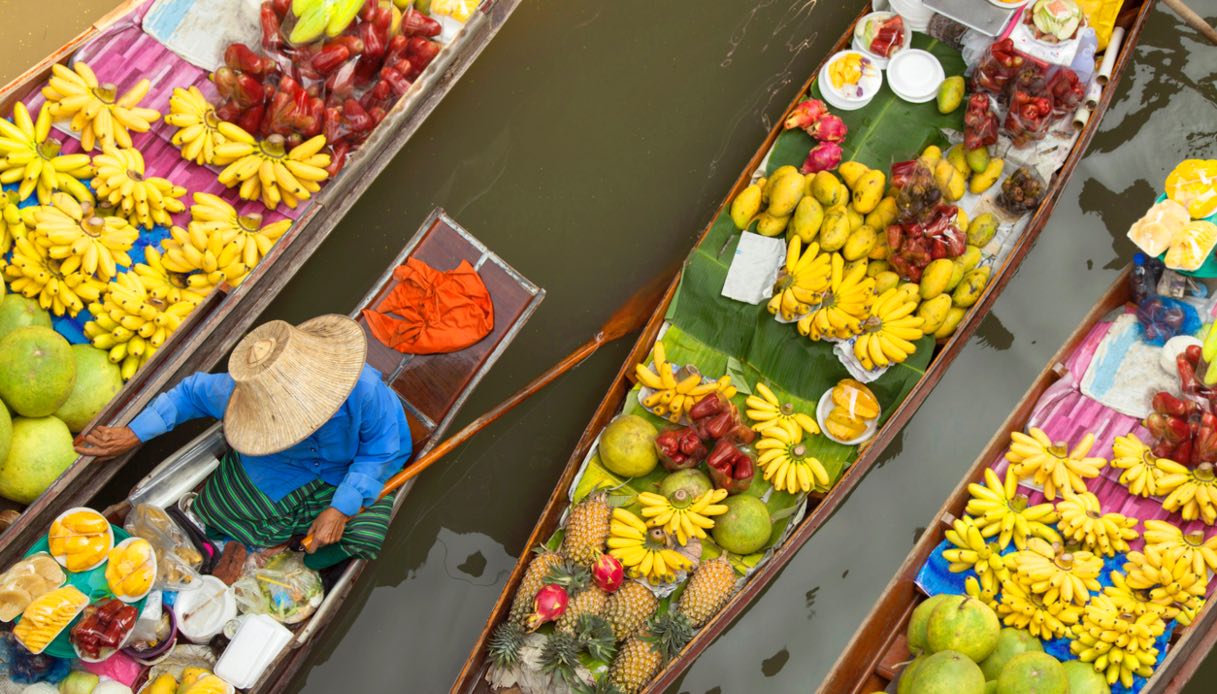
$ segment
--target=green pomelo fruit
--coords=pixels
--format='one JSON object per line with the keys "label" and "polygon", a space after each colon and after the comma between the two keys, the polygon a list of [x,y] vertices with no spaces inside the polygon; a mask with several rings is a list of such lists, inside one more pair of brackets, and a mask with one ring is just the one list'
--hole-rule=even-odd
{"label": "green pomelo fruit", "polygon": [[30,326],[16,329],[0,340],[0,397],[16,414],[27,417],[43,417],[52,414],[67,401],[73,390],[76,374],[75,360],[69,342],[48,327]]}
{"label": "green pomelo fruit", "polygon": [[7,294],[0,301],[0,338],[21,327],[34,326],[49,328],[53,325],[50,315],[38,305],[37,301],[18,294]]}
{"label": "green pomelo fruit", "polygon": [[760,499],[749,495],[734,495],[720,502],[728,507],[727,512],[715,518],[715,525],[712,531],[714,541],[725,551],[739,555],[751,554],[763,548],[768,541],[772,530],[772,524],[767,507]]}
{"label": "green pomelo fruit", "polygon": [[623,414],[613,419],[604,430],[599,443],[599,453],[602,462],[609,471],[624,477],[636,477],[648,474],[659,464],[658,455],[653,442],[659,433],[652,424],[640,416],[628,414]]}
{"label": "green pomelo fruit", "polygon": [[0,404],[0,461],[3,461],[7,456],[11,446],[13,429],[12,428],[12,420],[7,408]]}
{"label": "green pomelo fruit", "polygon": [[707,474],[695,468],[691,468],[674,472],[666,476],[660,484],[659,493],[672,500],[678,491],[683,491],[686,499],[692,500],[713,489],[713,484]]}
{"label": "green pomelo fruit", "polygon": [[985,684],[984,694],[996,694],[997,688],[997,682],[994,680],[989,680]]}
{"label": "green pomelo fruit", "polygon": [[965,596],[944,593],[930,597],[917,606],[911,615],[907,631],[907,640],[910,653],[918,656],[927,650],[926,635],[929,618],[932,612],[940,605],[945,602],[951,602],[958,603],[964,600]]}
{"label": "green pomelo fruit", "polygon": [[1110,688],[1104,676],[1095,670],[1091,664],[1075,660],[1071,660],[1060,664],[1065,673],[1069,686],[1068,690],[1069,694],[1110,694]]}
{"label": "green pomelo fruit", "polygon": [[899,675],[897,683],[897,694],[909,694],[912,690],[912,686],[919,668],[929,656],[918,656],[906,665]]}
{"label": "green pomelo fruit", "polygon": [[1047,653],[1037,652],[1028,652],[1017,655],[1006,664],[997,680],[997,694],[1070,694],[1070,685],[1065,671],[1057,660]]}
{"label": "green pomelo fruit", "polygon": [[1015,656],[1025,652],[1043,652],[1042,642],[1025,630],[1013,628],[1002,628],[999,633],[996,646],[991,654],[979,664],[987,680],[996,680],[1007,663]]}
{"label": "green pomelo fruit", "polygon": [[984,694],[985,680],[978,666],[964,654],[950,650],[943,650],[927,657],[915,674],[908,694]]}
{"label": "green pomelo fruit", "polygon": [[73,438],[65,423],[54,417],[30,418],[17,417],[12,421],[11,434],[11,444],[4,462],[0,466],[0,496],[25,505],[32,502],[78,457],[73,448]]}
{"label": "green pomelo fruit", "polygon": [[75,361],[76,377],[73,389],[66,402],[58,408],[54,415],[65,423],[73,433],[79,433],[100,412],[121,389],[123,384],[119,366],[110,362],[106,352],[86,344],[78,344],[71,347]]}
{"label": "green pomelo fruit", "polygon": [[1001,626],[995,612],[982,602],[971,598],[967,598],[961,602],[940,604],[931,614],[927,628],[927,644],[931,652],[949,650],[958,651],[976,662],[981,662],[990,655],[996,646]]}

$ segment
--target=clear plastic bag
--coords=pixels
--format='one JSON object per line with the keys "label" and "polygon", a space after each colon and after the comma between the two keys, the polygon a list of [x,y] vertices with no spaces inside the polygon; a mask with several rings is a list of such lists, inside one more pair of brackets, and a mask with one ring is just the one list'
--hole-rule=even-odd
{"label": "clear plastic bag", "polygon": [[1188,335],[1194,334],[1201,326],[1201,321],[1195,308],[1185,302],[1155,294],[1140,302],[1137,308],[1137,315],[1145,340],[1152,345],[1160,346],[1171,338],[1181,334]]}
{"label": "clear plastic bag", "polygon": [[169,516],[163,509],[147,504],[142,504],[135,507],[129,515],[124,527],[132,535],[143,538],[151,544],[157,556],[157,575],[154,585],[154,589],[174,591],[190,589],[196,586],[200,578],[198,571],[203,562],[203,557],[190,541],[186,534]]}
{"label": "clear plastic bag", "polygon": [[1165,183],[1166,194],[1172,200],[1181,204],[1187,208],[1192,218],[1198,219],[1207,217],[1217,212],[1217,160],[1188,159],[1179,163],[1168,176]]}
{"label": "clear plastic bag", "polygon": [[244,614],[266,614],[284,624],[295,624],[308,618],[322,602],[324,590],[319,574],[304,565],[301,554],[289,552],[283,552],[272,557],[261,567],[251,563],[246,572],[233,586],[238,609]]}

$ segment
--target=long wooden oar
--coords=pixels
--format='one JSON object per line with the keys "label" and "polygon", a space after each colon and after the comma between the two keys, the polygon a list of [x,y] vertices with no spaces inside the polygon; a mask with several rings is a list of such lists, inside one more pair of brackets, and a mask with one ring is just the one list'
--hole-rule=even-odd
{"label": "long wooden oar", "polygon": [[1181,0],[1163,0],[1164,3],[1178,14],[1186,23],[1206,37],[1212,43],[1217,45],[1217,30],[1212,26],[1201,16]]}
{"label": "long wooden oar", "polygon": [[[509,398],[438,445],[388,480],[378,498],[383,499],[434,464],[447,453],[465,442],[565,373],[584,361],[604,345],[639,330],[650,319],[664,292],[670,283],[673,272],[664,272],[638,291],[613,313],[594,336]],[[305,549],[311,545],[312,538],[311,534],[301,542]]]}

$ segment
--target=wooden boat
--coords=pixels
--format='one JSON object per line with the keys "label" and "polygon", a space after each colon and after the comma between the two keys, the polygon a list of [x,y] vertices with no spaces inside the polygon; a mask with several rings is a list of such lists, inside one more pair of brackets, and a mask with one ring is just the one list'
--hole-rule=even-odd
{"label": "wooden boat", "polygon": [[[862,694],[886,690],[909,658],[905,633],[912,610],[925,596],[915,584],[916,576],[941,541],[952,520],[962,516],[969,497],[968,484],[983,481],[985,470],[1003,456],[1009,445],[1011,431],[1023,431],[1031,418],[1042,408],[1061,398],[1061,389],[1076,401],[1083,398],[1076,387],[1096,345],[1096,327],[1132,302],[1127,269],[1089,312],[1060,350],[1053,356],[935,516],[855,634],[818,691],[835,694]],[[1168,693],[1181,692],[1217,640],[1217,612],[1209,602],[1189,627],[1177,629],[1171,638],[1169,650],[1141,692]],[[1124,434],[1137,422],[1124,416],[1127,421],[1110,434]],[[1093,454],[1104,455],[1110,452],[1096,449]],[[1178,524],[1178,517],[1172,513],[1170,521]]]}
{"label": "wooden boat", "polygon": [[[94,420],[112,426],[125,424],[165,387],[193,372],[210,370],[229,351],[325,239],[383,169],[403,147],[494,36],[518,5],[520,0],[485,0],[460,32],[440,53],[360,148],[353,152],[341,174],[326,184],[272,250],[238,287],[225,286],[210,295]],[[90,458],[78,458],[34,503],[25,508],[0,499],[0,510],[17,510],[22,513],[0,536],[0,562],[12,560],[57,513],[88,498],[117,473],[132,456],[128,455],[102,464],[93,464]],[[132,22],[146,11],[151,0],[127,0],[70,41],[0,90],[0,113],[10,113],[15,102],[42,88],[54,63],[65,63],[75,54],[125,22]]]}
{"label": "wooden boat", "polygon": [[[442,440],[449,425],[469,395],[525,325],[545,296],[545,291],[526,279],[441,210],[436,208],[350,315],[364,327],[368,340],[368,363],[377,368],[400,398],[413,434],[416,456],[420,456]],[[493,331],[481,341],[462,351],[432,355],[405,355],[379,342],[371,333],[361,315],[364,308],[374,308],[398,284],[392,273],[409,258],[417,258],[438,269],[447,270],[466,260],[477,269],[493,300],[495,318]],[[162,507],[176,503],[183,494],[196,488],[216,466],[227,448],[219,422],[157,466],[133,489],[128,498],[104,511],[114,524],[121,525],[134,504],[150,503]],[[268,692],[287,691],[294,674],[308,663],[314,640],[337,616],[368,562],[357,559],[327,570],[327,585],[332,585],[318,609],[308,620],[294,627],[294,639],[249,691]],[[394,514],[400,510],[413,482],[396,494]]]}
{"label": "wooden boat", "polygon": [[[672,686],[693,661],[758,597],[824,521],[832,515],[916,411],[958,355],[1011,278],[1046,225],[1057,200],[1085,152],[1115,94],[1114,86],[1132,61],[1133,51],[1150,12],[1152,2],[1126,2],[1117,23],[1126,33],[1107,84],[1093,112],[1054,179],[1047,194],[999,267],[995,269],[988,288],[951,337],[939,344],[925,372],[871,440],[864,443],[857,457],[828,494],[811,494],[806,515],[718,613],[702,627],[678,655],[665,664],[644,691],[663,691]],[[653,343],[657,340],[680,283],[680,276],[674,279],[656,311],[631,350],[577,444],[510,576],[451,689],[463,693],[491,691],[485,679],[489,665],[486,647],[495,628],[505,619],[532,555],[526,550],[546,543],[559,527],[569,503],[568,492],[602,430],[621,410],[634,385],[634,364],[647,363]],[[699,236],[698,244],[704,242],[724,216],[732,200],[755,178],[754,172],[774,170],[767,160],[783,130],[780,118]],[[829,55],[849,46],[855,23],[872,10],[868,3],[836,43]],[[786,112],[790,113],[811,89],[827,58],[797,92]]]}

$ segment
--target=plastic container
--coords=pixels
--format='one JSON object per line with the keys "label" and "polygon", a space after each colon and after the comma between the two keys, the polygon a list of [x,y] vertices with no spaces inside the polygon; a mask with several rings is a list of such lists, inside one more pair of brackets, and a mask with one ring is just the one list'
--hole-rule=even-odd
{"label": "plastic container", "polygon": [[[143,649],[130,644],[124,648],[123,652],[137,662],[146,665],[154,663],[169,653],[176,644],[178,635],[177,619],[174,611],[161,603],[161,611],[168,617],[169,630],[167,636],[151,648]],[[141,613],[140,619],[144,619],[147,611]],[[137,622],[137,629],[140,627],[139,622]]]}
{"label": "plastic container", "polygon": [[904,23],[901,43],[893,48],[889,56],[884,57],[870,51],[868,46],[863,44],[863,33],[869,23],[874,22],[882,22],[894,17],[897,13],[889,12],[871,12],[858,21],[853,32],[852,49],[867,56],[881,69],[885,69],[892,58],[900,52],[911,47],[912,31],[907,22]]}
{"label": "plastic container", "polygon": [[246,689],[253,686],[291,640],[293,634],[290,630],[267,615],[258,614],[245,616],[232,639],[218,660],[214,669],[216,675],[240,689]]}
{"label": "plastic container", "polygon": [[894,56],[888,65],[887,74],[889,87],[902,100],[912,103],[926,103],[936,98],[939,87],[945,79],[945,73],[940,62],[932,53],[918,49],[902,50]]}
{"label": "plastic container", "polygon": [[[155,549],[151,549],[151,544],[148,542],[151,551],[150,568],[154,580],[150,582],[149,587],[140,594],[135,596],[120,595],[111,588],[117,598],[123,602],[132,603],[142,600],[147,597],[152,590],[157,572],[157,560]],[[147,543],[147,540],[135,537],[130,537],[115,544],[113,549],[125,549],[137,541]]]}
{"label": "plastic container", "polygon": [[204,576],[200,581],[200,588],[179,593],[173,608],[177,617],[177,627],[180,634],[194,643],[205,643],[221,632],[225,623],[236,616],[237,612],[235,597],[230,587],[214,576]]}
{"label": "plastic container", "polygon": [[933,10],[926,7],[921,0],[890,0],[891,9],[901,15],[905,20],[906,26],[913,31],[925,32],[931,19],[934,14]]}
{"label": "plastic container", "polygon": [[[817,79],[822,97],[831,106],[839,110],[850,111],[861,109],[870,103],[883,85],[883,72],[868,55],[859,51],[847,50],[836,53],[822,68]],[[863,76],[855,87],[851,87],[852,94],[834,87],[829,75],[829,66],[838,60],[855,53],[864,59]]]}

